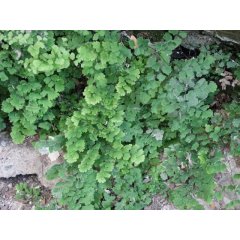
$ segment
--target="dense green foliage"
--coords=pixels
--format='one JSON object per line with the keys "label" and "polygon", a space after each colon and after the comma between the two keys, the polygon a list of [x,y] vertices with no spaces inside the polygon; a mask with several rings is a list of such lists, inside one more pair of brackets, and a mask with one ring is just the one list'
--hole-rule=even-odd
{"label": "dense green foliage", "polygon": [[194,198],[201,198],[210,203],[215,196],[215,174],[224,170],[222,148],[230,142],[232,154],[240,155],[238,128],[240,124],[239,108],[237,91],[229,104],[222,106],[222,112],[213,105],[217,95],[222,91],[219,80],[226,69],[238,75],[238,58],[233,61],[230,53],[225,53],[217,47],[201,48],[199,56],[188,59],[172,59],[171,55],[186,36],[186,32],[172,31],[165,33],[161,42],[152,44],[148,39],[138,38],[138,48],[134,42],[125,38],[118,31],[0,31],[0,87],[1,95],[0,130],[6,126],[3,119],[9,120],[11,124],[11,136],[16,143],[22,143],[26,137],[38,134],[40,141],[36,144],[50,146],[51,150],[62,149],[65,153],[65,164],[53,166],[47,174],[50,179],[57,178],[61,179],[52,192],[61,205],[71,209],[142,209],[150,203],[153,195],[158,194],[165,196],[180,209],[201,209],[202,207]]}
{"label": "dense green foliage", "polygon": [[15,188],[16,188],[16,198],[17,200],[26,201],[36,202],[39,201],[41,192],[39,188],[40,187],[31,187],[26,183],[18,183]]}

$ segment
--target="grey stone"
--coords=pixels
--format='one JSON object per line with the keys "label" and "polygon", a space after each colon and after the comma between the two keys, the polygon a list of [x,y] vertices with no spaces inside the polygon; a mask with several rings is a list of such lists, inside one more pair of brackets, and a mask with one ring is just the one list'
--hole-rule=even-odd
{"label": "grey stone", "polygon": [[181,45],[185,47],[186,48],[193,50],[202,46],[207,46],[213,44],[218,44],[221,42],[233,44],[238,45],[240,45],[240,31],[224,30],[217,30],[215,31],[187,31],[188,33],[187,37],[184,39]]}
{"label": "grey stone", "polygon": [[46,155],[50,153],[49,150],[49,148],[47,147],[41,147],[43,148],[39,148],[38,150],[41,155]]}
{"label": "grey stone", "polygon": [[53,165],[62,161],[62,158],[54,158],[54,161],[51,161],[47,156],[43,156],[29,144],[27,143],[17,145],[12,142],[8,134],[4,133],[0,133],[0,142],[2,143],[6,143],[4,146],[1,143],[0,147],[0,178],[6,178],[15,177],[18,175],[24,175],[37,174],[39,180],[44,186],[48,187],[52,187],[56,181],[47,181],[44,176],[47,170]]}
{"label": "grey stone", "polygon": [[48,154],[48,158],[53,162],[57,160],[60,156],[60,153],[57,151],[53,151],[55,152],[52,152]]}
{"label": "grey stone", "polygon": [[240,42],[240,32],[238,29],[237,31],[231,30],[215,30],[217,31],[212,31],[216,37],[220,39],[221,41],[235,43],[233,44],[238,44],[239,46]]}
{"label": "grey stone", "polygon": [[11,205],[11,210],[22,210],[23,208],[23,203],[17,201],[13,201]]}
{"label": "grey stone", "polygon": [[198,31],[187,31],[188,33],[187,37],[184,39],[181,45],[188,49],[193,50],[197,48],[199,48],[203,46],[207,46],[212,44],[220,42],[213,36],[204,35]]}
{"label": "grey stone", "polygon": [[4,147],[8,144],[4,141],[3,142],[2,140],[0,145],[3,147]]}

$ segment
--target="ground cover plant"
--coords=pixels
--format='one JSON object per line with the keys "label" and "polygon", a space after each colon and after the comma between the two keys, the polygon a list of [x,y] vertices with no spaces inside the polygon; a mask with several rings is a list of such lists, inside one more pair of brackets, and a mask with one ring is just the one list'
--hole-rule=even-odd
{"label": "ground cover plant", "polygon": [[240,70],[238,54],[214,45],[200,48],[196,56],[185,58],[174,58],[173,54],[188,34],[182,31],[167,31],[159,42],[150,42],[148,38],[129,36],[126,32],[116,31],[0,31],[0,129],[9,129],[14,142],[20,144],[28,137],[37,136],[38,140],[36,146],[48,146],[52,150],[62,150],[65,154],[65,162],[50,169],[47,174],[48,179],[60,179],[53,190],[53,195],[60,205],[67,209],[141,209],[150,204],[153,196],[160,193],[180,209],[203,209],[196,198],[204,199],[209,204],[215,197],[221,197],[221,192],[216,191],[215,175],[226,169],[223,161],[224,149],[228,147],[232,156],[239,156],[240,152],[239,129],[240,124],[239,85]]}

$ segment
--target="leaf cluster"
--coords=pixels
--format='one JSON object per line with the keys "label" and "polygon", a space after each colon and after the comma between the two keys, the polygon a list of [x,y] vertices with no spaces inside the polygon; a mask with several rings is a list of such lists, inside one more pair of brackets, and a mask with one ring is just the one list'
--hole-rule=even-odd
{"label": "leaf cluster", "polygon": [[137,38],[138,48],[131,40],[123,42],[119,31],[0,31],[0,89],[4,89],[1,99],[0,129],[6,127],[3,118],[7,118],[11,124],[11,136],[16,143],[21,143],[29,136],[37,136],[40,140],[35,146],[40,147],[48,147],[50,151],[63,150],[65,154],[65,162],[50,169],[47,175],[49,179],[59,178],[53,193],[59,204],[70,209],[142,209],[150,203],[153,195],[158,194],[165,196],[180,209],[199,209],[203,207],[194,199],[201,198],[210,203],[214,197],[216,187],[214,178],[217,173],[224,171],[222,148],[227,142],[231,143],[231,152],[239,156],[239,113],[236,94],[235,100],[223,106],[224,112],[213,108],[213,103],[221,91],[218,80],[226,69],[237,74],[239,63],[232,61],[230,53],[226,53],[217,47],[201,48],[198,57],[187,59],[172,59],[172,55],[187,34],[181,31],[170,31],[165,33],[161,42],[152,43],[147,39]]}

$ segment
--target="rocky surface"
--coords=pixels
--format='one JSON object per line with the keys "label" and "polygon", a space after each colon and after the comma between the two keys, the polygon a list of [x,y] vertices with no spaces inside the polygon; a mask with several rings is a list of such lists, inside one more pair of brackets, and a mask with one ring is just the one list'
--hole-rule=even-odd
{"label": "rocky surface", "polygon": [[47,181],[45,177],[46,171],[53,165],[62,162],[62,158],[58,152],[52,153],[47,152],[42,154],[37,150],[33,148],[31,143],[27,141],[23,144],[18,145],[13,143],[7,133],[0,133],[0,178],[6,178],[15,177],[19,175],[25,175],[36,174],[41,184],[47,187],[51,187],[56,183],[53,181]]}
{"label": "rocky surface", "polygon": [[14,177],[18,175],[37,174],[41,177],[43,175],[42,160],[39,153],[32,148],[26,144],[18,145],[13,144],[7,134],[4,133],[0,135],[0,176],[1,178],[5,178]]}
{"label": "rocky surface", "polygon": [[226,42],[230,42],[234,44],[238,44],[239,46],[240,42],[240,31],[238,30],[217,30],[213,31],[207,31],[213,33],[213,35],[221,40],[221,41]]}
{"label": "rocky surface", "polygon": [[[232,185],[236,187],[236,188],[240,186],[240,179],[235,179],[232,177],[236,174],[240,174],[240,159],[232,157],[226,150],[225,155],[225,156],[223,160],[225,162],[226,166],[226,170],[223,172],[216,175],[215,180],[216,186],[216,190],[218,190],[222,192],[222,199],[216,200],[218,199],[213,199],[211,203],[210,204],[205,201],[202,199],[200,199],[193,195],[192,197],[196,199],[200,205],[202,205],[205,210],[223,210],[227,209],[228,204],[232,202],[232,201],[239,200],[240,202],[240,194],[233,190],[227,190],[226,186],[227,187]],[[153,197],[152,202],[149,206],[144,209],[146,210],[176,210],[176,207],[161,196],[157,195],[157,196]],[[240,203],[236,206],[229,209],[231,209],[240,210]]]}
{"label": "rocky surface", "polygon": [[[231,186],[235,186],[236,189],[240,184],[240,180],[234,179],[233,176],[240,173],[240,165],[238,162],[238,158],[234,158],[229,154],[226,151],[225,154],[224,161],[226,165],[226,170],[222,173],[217,174],[215,178],[216,186],[217,186],[216,190],[218,190],[222,192],[222,196],[223,196],[221,200],[213,199],[212,203],[211,204],[207,204],[206,202],[201,199],[195,199],[207,210],[221,210],[228,209],[228,204],[236,200],[240,200],[240,194],[236,192],[238,191],[232,190],[228,190],[227,187]],[[229,209],[231,209],[240,210],[240,203],[236,206]]]}
{"label": "rocky surface", "polygon": [[[233,185],[237,188],[240,184],[240,180],[238,179],[234,179],[234,175],[240,173],[240,168],[239,159],[234,157],[227,153],[225,153],[225,156],[224,161],[226,165],[226,169],[225,172],[221,173],[216,176],[216,183],[218,187],[218,189],[223,189],[228,186]],[[223,198],[220,202],[215,200],[216,209],[226,209],[226,205],[230,203],[231,201],[236,200],[240,200],[240,194],[233,190],[234,191],[225,190],[223,193]],[[236,209],[240,209],[240,205],[235,208]]]}
{"label": "rocky surface", "polygon": [[167,201],[166,199],[159,195],[157,195],[153,197],[151,205],[148,206],[144,209],[147,210],[176,210],[175,206]]}
{"label": "rocky surface", "polygon": [[187,36],[183,41],[181,45],[186,48],[192,50],[199,48],[203,46],[207,46],[213,44],[218,44],[221,42],[211,34],[210,35],[204,34],[199,31],[188,31],[188,35]]}
{"label": "rocky surface", "polygon": [[212,44],[219,44],[223,43],[225,44],[239,46],[240,44],[240,31],[223,31],[217,30],[219,31],[187,31],[188,33],[187,37],[183,40],[182,45],[184,47],[191,50],[197,49],[203,46],[208,46]]}
{"label": "rocky surface", "polygon": [[[31,141],[28,141],[20,145],[13,144],[7,133],[0,133],[0,209],[11,209],[15,210],[20,209],[33,209],[33,203],[24,203],[15,200],[15,187],[17,183],[22,182],[28,183],[29,186],[38,186],[42,189],[47,189],[44,187],[53,187],[56,181],[47,181],[44,176],[45,172],[53,165],[62,162],[62,155],[58,152],[49,153],[48,149],[43,149],[37,150],[32,147]],[[240,180],[234,180],[233,178],[234,174],[240,173],[240,159],[234,158],[226,152],[224,160],[227,167],[226,171],[216,176],[216,184],[218,189],[222,189],[230,185],[239,186],[240,184]],[[204,208],[209,210],[214,209],[226,209],[227,204],[234,200],[240,200],[240,195],[233,191],[227,191],[229,190],[223,192],[223,198],[219,200],[214,199],[211,204],[206,203],[204,200],[196,198],[196,199]],[[147,210],[172,210],[176,209],[173,204],[170,203],[160,195],[153,197],[151,205],[144,208]],[[235,209],[239,209],[237,206]]]}

